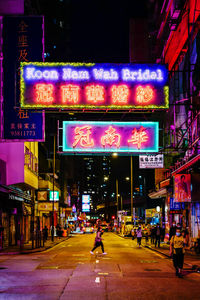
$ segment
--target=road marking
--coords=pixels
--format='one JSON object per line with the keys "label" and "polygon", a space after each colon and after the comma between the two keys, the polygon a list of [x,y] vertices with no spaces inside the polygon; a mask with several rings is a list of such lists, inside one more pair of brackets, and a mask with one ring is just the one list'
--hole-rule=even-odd
{"label": "road marking", "polygon": [[95,281],[96,283],[100,283],[100,277],[96,277]]}

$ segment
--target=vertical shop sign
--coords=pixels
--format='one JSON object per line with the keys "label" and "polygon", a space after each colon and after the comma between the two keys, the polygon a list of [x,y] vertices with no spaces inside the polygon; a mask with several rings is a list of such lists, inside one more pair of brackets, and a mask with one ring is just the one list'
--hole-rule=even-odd
{"label": "vertical shop sign", "polygon": [[39,61],[43,61],[44,53],[43,22],[43,17],[39,16],[35,17],[13,17],[4,17],[3,22],[3,51],[4,55],[3,62],[3,71],[4,111],[4,138],[8,139],[24,141],[44,141],[44,114],[41,112],[30,112],[24,109],[21,109],[19,104],[20,88],[20,62],[27,62],[36,60]]}

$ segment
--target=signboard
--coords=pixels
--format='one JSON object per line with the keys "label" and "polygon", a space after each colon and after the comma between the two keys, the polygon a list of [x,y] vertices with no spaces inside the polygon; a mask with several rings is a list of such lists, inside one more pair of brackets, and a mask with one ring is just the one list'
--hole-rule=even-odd
{"label": "signboard", "polygon": [[[49,202],[39,202],[38,205],[38,209],[39,211],[50,212],[53,210],[53,203]],[[54,211],[58,211],[58,203],[55,203],[54,206]]]}
{"label": "signboard", "polygon": [[53,191],[55,192],[51,191],[49,193],[49,200],[52,201],[59,201],[59,191]]}
{"label": "signboard", "polygon": [[13,16],[5,16],[3,19],[3,40],[3,93],[4,97],[3,100],[4,139],[18,140],[23,141],[44,141],[44,113],[38,112],[30,112],[21,108],[19,104],[20,92],[20,62],[26,62],[34,60],[43,61],[44,46],[43,43],[44,42],[43,33],[43,17],[39,16],[35,17],[21,16],[17,17]]}
{"label": "signboard", "polygon": [[65,153],[109,153],[116,152],[124,154],[148,152],[158,152],[158,134],[159,126],[158,122],[98,122],[76,121],[63,121],[63,132],[62,151]]}
{"label": "signboard", "polygon": [[149,168],[163,168],[164,159],[163,154],[160,154],[156,155],[140,155],[139,158],[139,168],[144,168],[142,169]]}
{"label": "signboard", "polygon": [[90,210],[90,195],[82,195],[82,212],[89,212]]}
{"label": "signboard", "polygon": [[37,200],[40,201],[47,201],[47,191],[38,191],[37,194]]}
{"label": "signboard", "polygon": [[175,211],[185,209],[185,203],[183,203],[175,202],[173,197],[171,197],[170,200],[170,211]]}
{"label": "signboard", "polygon": [[21,65],[21,78],[20,82],[21,86],[21,107],[28,109],[43,109],[61,108],[68,109],[109,109],[113,110],[126,109],[166,109],[169,105],[168,101],[169,91],[167,84],[168,78],[168,73],[167,69],[164,65],[154,64],[102,64],[90,63],[86,64],[82,63],[55,63],[23,62]]}
{"label": "signboard", "polygon": [[178,174],[174,176],[174,202],[191,202],[191,175],[189,174]]}

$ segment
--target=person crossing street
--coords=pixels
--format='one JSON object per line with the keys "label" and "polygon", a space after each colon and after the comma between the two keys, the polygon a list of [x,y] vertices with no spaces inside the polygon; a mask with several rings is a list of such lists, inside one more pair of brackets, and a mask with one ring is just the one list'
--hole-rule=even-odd
{"label": "person crossing street", "polygon": [[93,255],[94,255],[93,251],[97,248],[101,246],[102,252],[105,256],[106,254],[108,253],[104,252],[104,246],[102,241],[102,237],[101,237],[103,233],[100,226],[99,228],[98,226],[98,228],[95,239],[95,243],[93,249],[89,252]]}

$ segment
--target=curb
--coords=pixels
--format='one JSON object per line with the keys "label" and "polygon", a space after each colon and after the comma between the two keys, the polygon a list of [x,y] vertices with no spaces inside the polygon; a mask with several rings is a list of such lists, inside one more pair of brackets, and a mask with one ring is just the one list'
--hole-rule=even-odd
{"label": "curb", "polygon": [[64,240],[60,241],[53,245],[41,248],[32,249],[24,251],[10,252],[0,252],[0,256],[3,255],[20,255],[31,254],[41,252],[43,252],[52,248],[68,240],[71,237],[68,237]]}
{"label": "curb", "polygon": [[[169,259],[173,259],[167,254],[163,253],[163,252],[158,250],[145,245],[141,247],[146,248],[154,252],[156,252],[168,258]],[[192,268],[192,269],[197,271],[197,273],[199,273],[198,271],[200,271],[200,266],[196,265],[193,265],[189,263],[184,262],[184,264]],[[125,239],[125,237],[119,235],[115,233],[114,233],[115,235],[123,239]]]}

